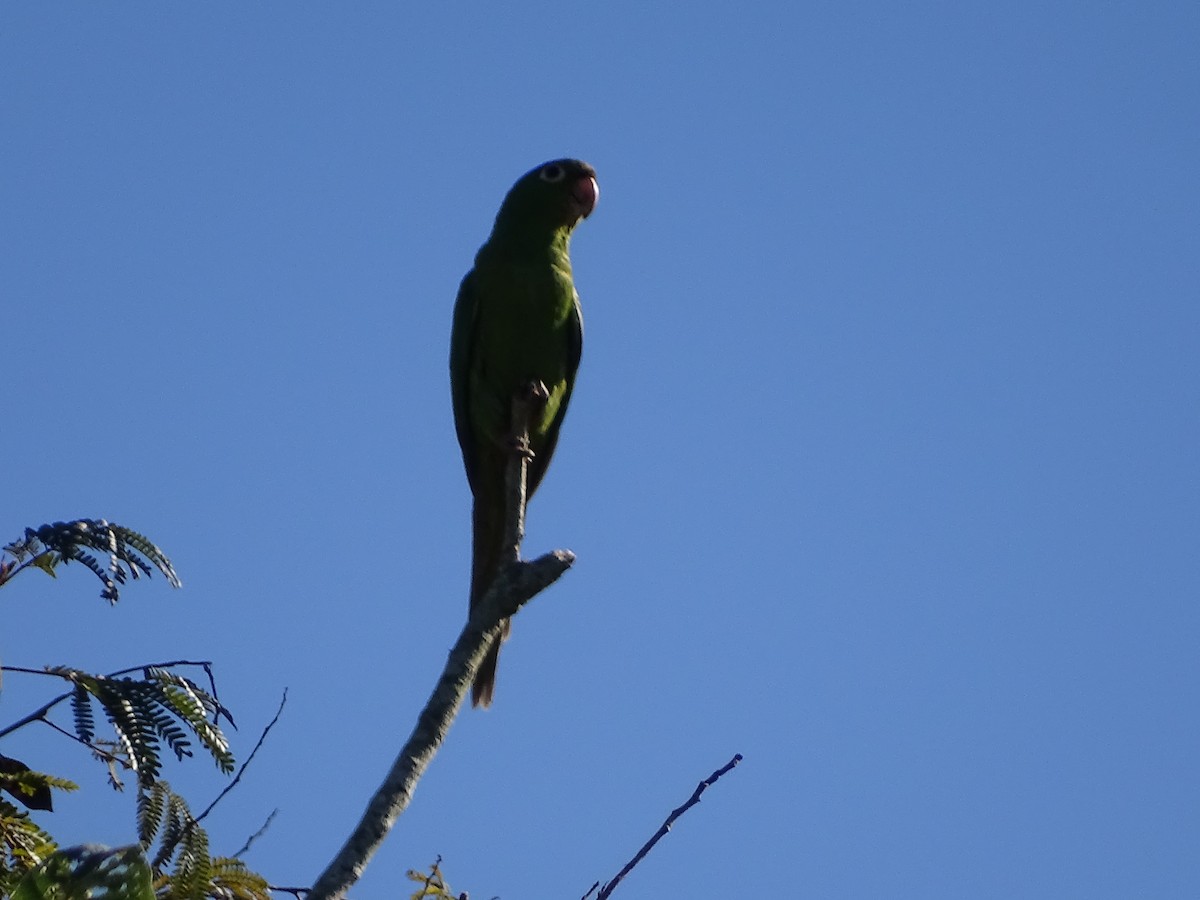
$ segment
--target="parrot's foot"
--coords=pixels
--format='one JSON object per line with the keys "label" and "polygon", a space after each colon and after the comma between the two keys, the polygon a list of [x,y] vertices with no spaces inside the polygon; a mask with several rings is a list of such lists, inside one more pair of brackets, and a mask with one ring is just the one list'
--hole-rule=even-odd
{"label": "parrot's foot", "polygon": [[533,459],[535,455],[529,443],[528,434],[531,423],[541,411],[549,397],[549,391],[541,380],[527,382],[514,393],[512,405],[512,432],[507,438],[506,443],[511,452],[520,455],[529,460]]}
{"label": "parrot's foot", "polygon": [[530,445],[528,438],[523,434],[518,435],[510,435],[506,442],[507,449],[515,455],[522,456],[528,460],[534,459],[536,455]]}

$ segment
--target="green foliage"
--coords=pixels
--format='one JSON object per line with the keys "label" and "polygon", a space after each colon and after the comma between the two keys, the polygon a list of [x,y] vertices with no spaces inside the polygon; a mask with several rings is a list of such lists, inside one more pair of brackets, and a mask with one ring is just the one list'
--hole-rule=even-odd
{"label": "green foliage", "polygon": [[111,849],[86,845],[55,852],[23,878],[12,894],[12,900],[86,900],[103,897],[107,900],[155,900],[150,870],[139,846]]}
{"label": "green foliage", "polygon": [[[160,548],[143,535],[130,529],[103,520],[80,519],[69,522],[57,522],[40,526],[36,529],[26,528],[23,538],[1,548],[12,559],[0,560],[0,585],[4,584],[21,571],[32,565],[55,577],[57,565],[79,562],[94,573],[104,585],[100,596],[114,604],[119,598],[119,587],[128,580],[151,575],[152,569],[158,569],[173,587],[180,587],[181,583],[169,560]],[[108,555],[107,565],[103,566],[89,549]]]}
{"label": "green foliage", "polygon": [[52,811],[51,788],[71,791],[79,789],[74,783],[48,774],[33,771],[21,761],[0,754],[0,790],[7,792],[28,809]]}
{"label": "green foliage", "polygon": [[0,797],[0,896],[9,896],[17,883],[25,874],[49,857],[56,849],[55,843],[50,835],[31,820],[28,813]]}
{"label": "green foliage", "polygon": [[166,782],[160,780],[139,795],[137,825],[142,847],[148,850],[158,841],[158,845],[150,864],[154,873],[156,893],[164,900],[202,900],[209,897],[237,900],[266,900],[270,895],[268,883],[260,876],[248,870],[240,860],[210,856],[208,834],[192,814],[184,798],[174,793]]}
{"label": "green foliage", "polygon": [[207,832],[192,815],[185,800],[171,790],[168,784],[160,781],[149,790],[151,796],[144,803],[139,798],[138,819],[138,831],[144,846],[149,848],[156,836],[160,837],[159,847],[152,860],[152,866],[156,874],[156,884],[162,896],[184,900],[201,900],[207,895],[211,880],[212,868]]}
{"label": "green foliage", "polygon": [[[103,676],[68,667],[13,670],[62,678],[70,688],[35,711],[0,730],[0,738],[37,721],[78,739],[107,767],[111,785],[122,790],[122,772],[135,773],[139,846],[114,850],[92,847],[59,850],[50,834],[30,818],[29,810],[51,811],[50,788],[74,790],[77,786],[64,779],[31,770],[23,762],[0,755],[0,788],[26,809],[0,797],[0,896],[18,900],[70,900],[95,897],[136,900],[268,900],[271,891],[264,878],[248,870],[240,860],[209,855],[209,836],[185,801],[160,776],[166,755],[181,760],[193,756],[198,745],[227,776],[234,771],[234,758],[220,725],[222,717],[232,725],[232,716],[219,702],[209,663],[179,662],[135,667]],[[0,587],[31,566],[55,576],[58,565],[78,561],[104,582],[103,598],[116,603],[120,585],[158,569],[175,588],[181,583],[163,551],[138,532],[99,520],[79,520],[27,529],[23,539],[1,548]],[[206,689],[177,671],[184,666],[202,666],[211,689]],[[69,702],[71,728],[51,723],[51,712]],[[98,736],[98,725],[108,724],[112,737]],[[107,566],[88,550],[107,554]]]}
{"label": "green foliage", "polygon": [[224,857],[216,857],[211,860],[211,876],[209,896],[218,897],[224,900],[266,900],[272,896],[268,882],[262,876],[248,870],[241,860]]}

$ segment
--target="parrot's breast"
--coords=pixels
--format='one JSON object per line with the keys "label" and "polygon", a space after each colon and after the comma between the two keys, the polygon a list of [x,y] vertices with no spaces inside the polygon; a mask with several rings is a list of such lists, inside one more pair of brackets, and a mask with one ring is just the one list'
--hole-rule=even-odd
{"label": "parrot's breast", "polygon": [[512,396],[530,383],[542,382],[550,394],[541,415],[530,430],[534,445],[551,427],[567,389],[571,371],[571,346],[576,298],[568,263],[565,267],[558,265],[494,265],[476,269],[479,310],[475,390],[477,421],[498,438],[507,432]]}

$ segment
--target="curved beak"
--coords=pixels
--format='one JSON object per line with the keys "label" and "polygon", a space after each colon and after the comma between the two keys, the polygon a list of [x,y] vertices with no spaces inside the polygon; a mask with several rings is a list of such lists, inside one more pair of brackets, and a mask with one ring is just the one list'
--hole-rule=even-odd
{"label": "curved beak", "polygon": [[578,179],[572,187],[571,191],[575,207],[580,217],[585,218],[589,216],[598,202],[599,192],[598,182],[594,176],[585,176]]}

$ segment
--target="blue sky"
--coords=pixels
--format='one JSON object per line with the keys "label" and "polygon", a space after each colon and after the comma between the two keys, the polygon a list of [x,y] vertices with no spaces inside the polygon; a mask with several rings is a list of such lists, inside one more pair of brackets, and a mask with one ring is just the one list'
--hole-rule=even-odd
{"label": "blue sky", "polygon": [[[211,824],[215,849],[229,853],[279,809],[247,860],[278,884],[307,884],[337,849],[410,727],[466,614],[469,498],[453,433],[446,371],[453,294],[511,181],[540,161],[571,154],[598,168],[601,203],[573,240],[586,326],[583,366],[556,459],[530,511],[526,552],[571,547],[577,567],[517,618],[490,713],[465,713],[354,897],[396,897],[402,872],[441,855],[453,886],[476,897],[576,897],[618,868],[702,777],[740,751],[746,761],[707,795],[623,886],[620,897],[1183,897],[1200,893],[1197,693],[1200,386],[1199,10],[1187,3],[613,4],[7,4],[0,13],[0,292],[5,302],[5,541],[43,520],[101,516],[146,532],[173,556],[185,589],[138,583],[110,610],[85,571],[15,581],[4,594],[10,624],[60,619],[58,631],[4,629],[3,662],[29,666],[66,662],[103,670],[170,657],[212,658],[245,756],[287,686],[290,704],[262,754]],[[132,838],[131,797],[112,797],[75,746],[27,729],[3,749],[83,782],[46,823],[67,840],[124,843]],[[48,684],[8,676],[1,699],[6,722],[44,699]],[[168,773],[202,807],[222,783],[202,762]]]}

